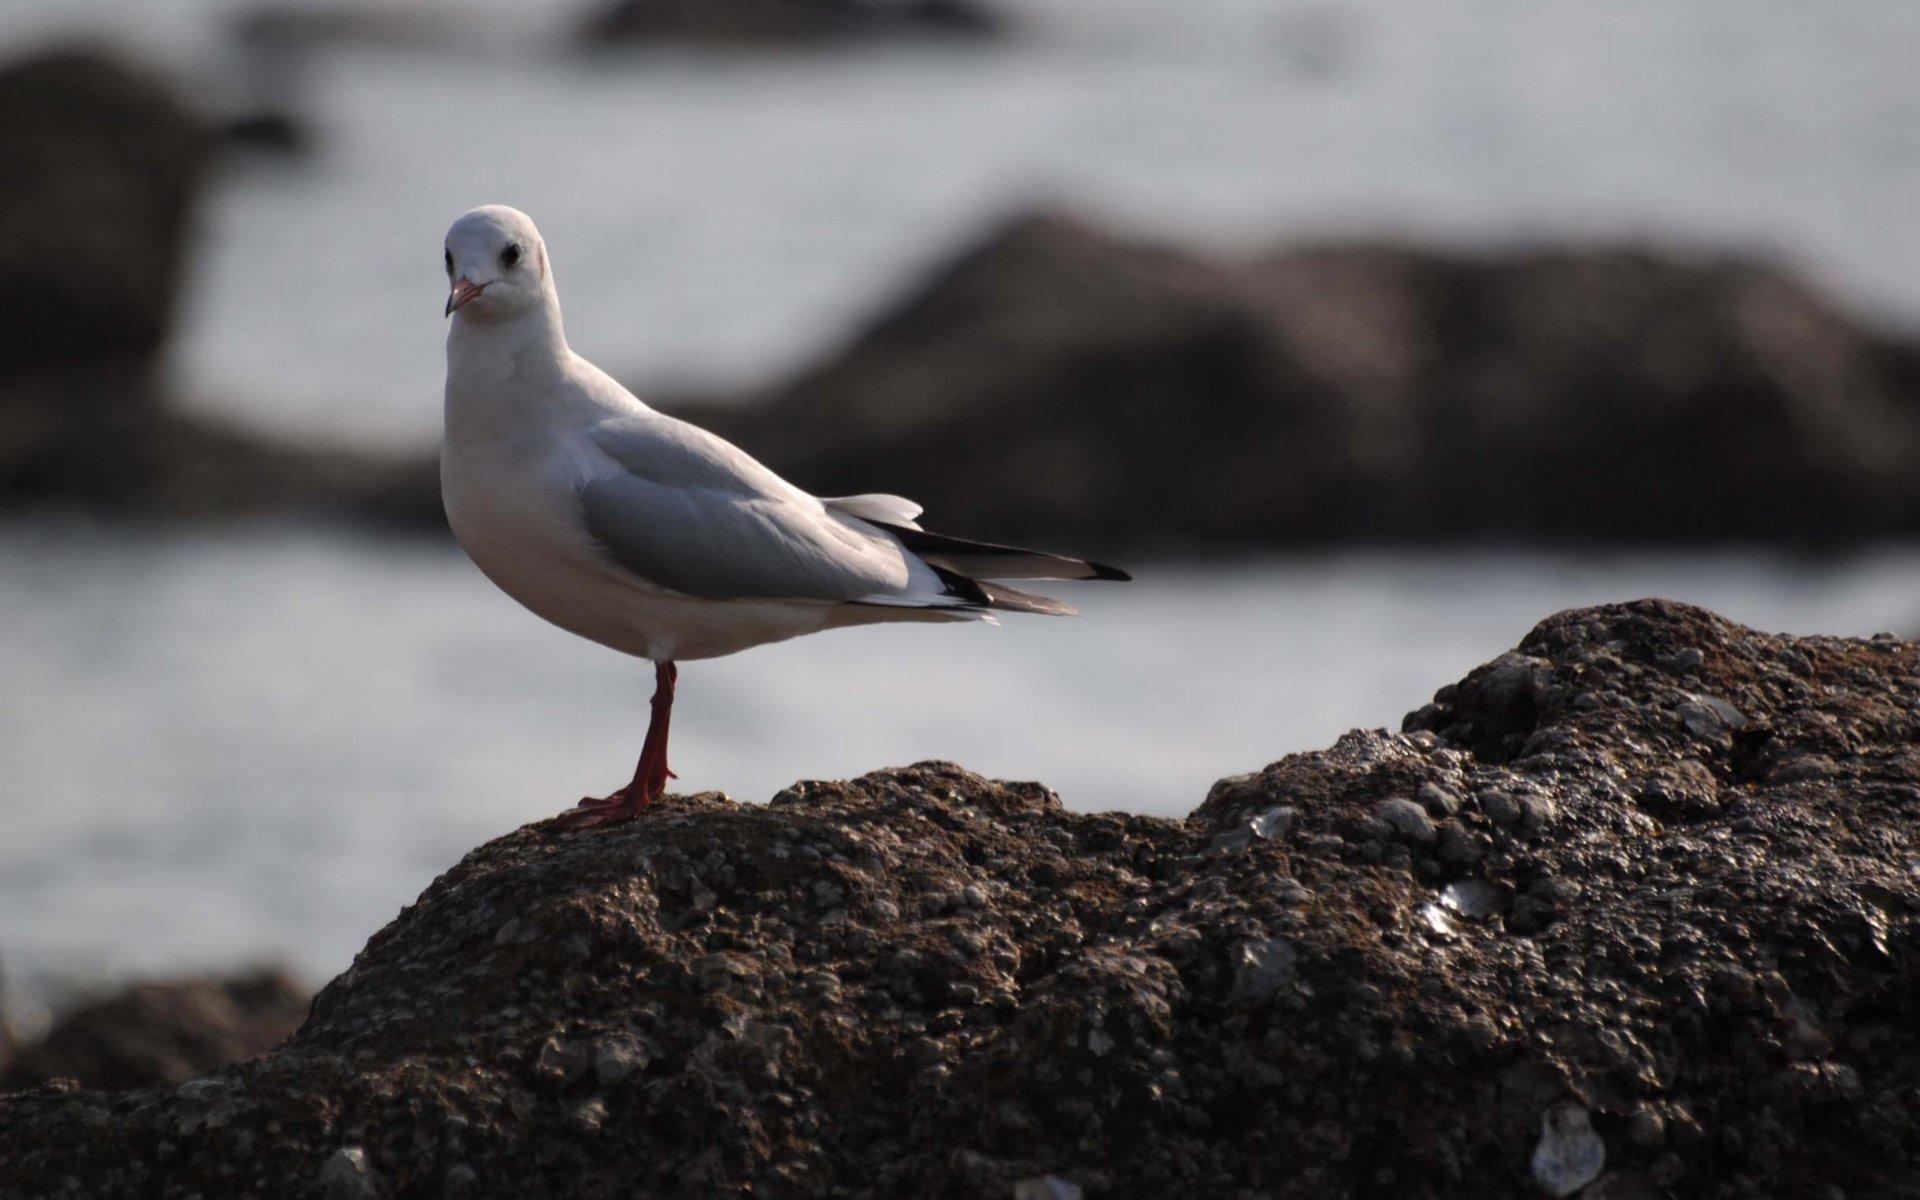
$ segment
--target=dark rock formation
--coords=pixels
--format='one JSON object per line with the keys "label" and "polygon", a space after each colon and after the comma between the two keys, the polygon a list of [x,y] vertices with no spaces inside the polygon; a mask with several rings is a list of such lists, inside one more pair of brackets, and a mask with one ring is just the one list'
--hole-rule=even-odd
{"label": "dark rock formation", "polygon": [[266,970],[232,978],[142,982],[61,1014],[43,1039],[20,1048],[11,1065],[0,1063],[0,1091],[30,1088],[57,1079],[74,1079],[89,1087],[116,1089],[180,1083],[211,1070],[261,1055],[286,1040],[306,1016],[310,994],[281,972]]}
{"label": "dark rock formation", "polygon": [[63,503],[145,515],[191,515],[287,507],[328,510],[428,528],[440,524],[437,476],[430,463],[297,450],[168,409],[156,370],[191,249],[188,217],[205,171],[213,133],[161,80],[109,57],[78,51],[45,55],[0,68],[0,225],[12,233],[0,242],[0,504]]}
{"label": "dark rock formation", "polygon": [[710,795],[671,798],[639,823],[581,834],[533,825],[477,849],[377,935],[281,1051],[177,1087],[110,1094],[50,1087],[0,1100],[0,1195],[233,1196],[1455,1197],[1897,1197],[1920,1189],[1913,1080],[1920,1075],[1920,753],[1920,664],[1911,643],[1766,636],[1683,606],[1651,601],[1562,613],[1409,718],[1406,732],[1367,731],[1219,784],[1186,821],[1069,813],[1040,785],[994,783],[941,763],[792,788],[761,808]]}
{"label": "dark rock formation", "polygon": [[719,47],[740,46],[791,46],[885,36],[989,36],[1003,31],[1003,18],[974,0],[615,0],[591,16],[582,29],[582,38],[592,44],[676,44]]}
{"label": "dark rock formation", "polygon": [[1243,263],[1217,263],[1045,214],[1013,222],[937,271],[838,353],[759,403],[687,410],[820,492],[896,489],[928,505],[930,522],[962,533],[1090,546],[1219,546],[1495,536],[1662,540],[1724,538],[1818,542],[1920,529],[1920,349],[1876,336],[1792,279],[1753,263],[1604,249],[1462,257],[1371,243],[1302,248]]}
{"label": "dark rock formation", "polygon": [[144,435],[158,417],[153,363],[170,327],[185,247],[188,214],[206,162],[206,130],[162,82],[107,57],[68,51],[0,68],[0,225],[11,233],[0,241],[0,489],[32,488],[36,479],[67,474],[71,464],[100,489],[136,488],[145,476]]}

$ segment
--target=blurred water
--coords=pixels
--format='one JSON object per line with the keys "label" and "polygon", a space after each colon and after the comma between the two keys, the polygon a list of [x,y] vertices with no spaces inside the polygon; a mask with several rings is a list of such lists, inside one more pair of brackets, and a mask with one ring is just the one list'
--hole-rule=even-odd
{"label": "blurred water", "polygon": [[[550,238],[576,348],[653,389],[735,385],[778,375],[838,337],[915,269],[996,215],[1034,198],[1057,198],[1135,226],[1229,248],[1283,234],[1396,230],[1463,244],[1641,235],[1681,244],[1774,248],[1885,321],[1920,320],[1920,80],[1920,8],[1907,0],[1678,2],[1661,0],[1001,0],[1029,29],[1004,47],[867,47],[803,55],[571,54],[562,36],[582,7],[414,0],[409,9],[462,15],[452,49],[347,48],[315,62],[304,99],[324,141],[311,164],[236,170],[212,196],[175,369],[193,402],[330,441],[426,441],[437,427],[441,363],[439,240],[450,218],[475,203],[504,200],[532,211]],[[228,103],[235,70],[219,56],[228,0],[20,0],[0,7],[0,37],[16,42],[76,24],[139,42],[194,68],[195,83]]]}
{"label": "blurred water", "polygon": [[[368,935],[474,844],[623,783],[644,728],[650,678],[643,666],[549,628],[505,600],[452,549],[271,524],[219,535],[17,523],[0,526],[0,762],[0,959],[32,995],[69,980],[285,955],[316,981],[342,968]],[[1141,563],[1136,585],[1064,587],[1087,613],[1076,622],[1010,618],[1004,625],[842,630],[683,669],[673,755],[684,785],[760,801],[800,777],[840,777],[929,757],[951,758],[995,777],[1044,780],[1075,808],[1185,814],[1216,779],[1328,741],[1352,726],[1394,726],[1438,687],[1518,641],[1540,616],[1569,605],[1657,594],[1698,602],[1766,629],[1860,634],[1913,629],[1920,614],[1920,546],[1817,565],[1752,552],[1580,559],[1521,554],[1337,555],[1222,567]]]}

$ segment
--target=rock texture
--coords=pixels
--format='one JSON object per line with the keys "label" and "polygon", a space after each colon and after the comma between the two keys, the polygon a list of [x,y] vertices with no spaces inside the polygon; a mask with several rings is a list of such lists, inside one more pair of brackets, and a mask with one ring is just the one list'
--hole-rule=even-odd
{"label": "rock texture", "polygon": [[74,1079],[89,1087],[121,1089],[159,1084],[179,1084],[199,1074],[268,1052],[292,1034],[306,1016],[310,992],[279,971],[265,970],[225,979],[204,978],[143,982],[62,1013],[42,1039],[20,1048],[10,1064],[0,1060],[0,1090],[20,1090],[58,1079]]}
{"label": "rock texture", "polygon": [[1766,636],[1684,606],[1647,601],[1560,614],[1408,718],[1405,732],[1365,731],[1218,784],[1186,821],[1069,813],[1040,785],[991,782],[942,763],[796,787],[757,807],[710,795],[672,798],[636,824],[580,834],[534,824],[475,850],[373,939],[279,1052],[178,1086],[113,1094],[51,1086],[0,1100],[0,1195],[382,1197],[443,1196],[1164,1197],[1894,1197],[1919,1190],[1920,920],[1920,662],[1911,643]]}
{"label": "rock texture", "polygon": [[953,532],[1113,549],[1122,545],[1220,546],[1481,536],[1830,541],[1920,528],[1920,348],[1875,334],[1794,279],[1755,263],[1612,248],[1458,256],[1375,243],[1305,246],[1233,263],[1130,240],[1067,217],[1041,213],[1005,225],[934,272],[823,363],[759,402],[688,409],[821,494],[884,488],[912,495]]}

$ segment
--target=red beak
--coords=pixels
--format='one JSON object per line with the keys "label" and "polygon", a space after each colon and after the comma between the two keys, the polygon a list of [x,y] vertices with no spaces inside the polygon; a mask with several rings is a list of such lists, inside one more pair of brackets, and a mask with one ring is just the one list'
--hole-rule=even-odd
{"label": "red beak", "polygon": [[456,311],[481,293],[487,285],[474,283],[463,276],[454,285],[445,307],[445,316],[449,317]]}

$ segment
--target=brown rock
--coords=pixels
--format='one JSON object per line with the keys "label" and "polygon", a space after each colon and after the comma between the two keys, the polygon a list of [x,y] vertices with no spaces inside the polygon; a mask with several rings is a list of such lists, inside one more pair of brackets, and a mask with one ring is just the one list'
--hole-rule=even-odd
{"label": "brown rock", "polygon": [[1622,247],[1464,256],[1368,242],[1304,246],[1241,262],[1218,262],[1044,212],[1005,224],[931,273],[848,344],[759,403],[686,410],[822,494],[886,488],[914,496],[944,528],[1089,545],[1228,546],[1495,535],[1549,538],[1822,540],[1920,529],[1920,484],[1908,465],[1920,456],[1920,349],[1879,336],[1796,280],[1759,264]]}
{"label": "brown rock", "polygon": [[[175,1089],[106,1094],[45,1089],[0,1099],[0,1194],[318,1196],[322,1175],[387,1194],[585,1195],[1004,1196],[1049,1176],[1087,1196],[1530,1196],[1587,1185],[1613,1195],[1910,1195],[1920,1188],[1920,1137],[1908,1101],[1920,1064],[1920,910],[1913,896],[1920,648],[1904,642],[1763,636],[1693,608],[1649,601],[1565,613],[1541,623],[1511,656],[1444,690],[1407,735],[1366,730],[1223,785],[1186,821],[1068,812],[1040,785],[996,783],[937,762],[787,790],[762,807],[710,795],[669,798],[634,824],[583,833],[535,824],[474,850],[373,939],[281,1050]],[[1439,862],[1401,840],[1361,837],[1379,803],[1432,789],[1482,799],[1450,816],[1486,853]],[[1732,799],[1655,818],[1639,807],[1634,779],[1691,762]],[[1721,696],[1750,722],[1725,744],[1702,745],[1672,715],[1695,694]],[[1294,811],[1287,835],[1218,844],[1280,803]],[[1772,765],[1818,756],[1842,771],[1776,782]],[[1514,808],[1505,824],[1484,815],[1496,794]],[[1677,646],[1698,647],[1698,663],[1671,666]]]}
{"label": "brown rock", "polygon": [[23,1047],[0,1079],[0,1090],[20,1090],[63,1077],[92,1088],[119,1089],[180,1083],[211,1070],[261,1055],[284,1041],[305,1017],[310,993],[278,971],[263,971],[233,978],[142,982],[61,1014],[41,1040]]}

